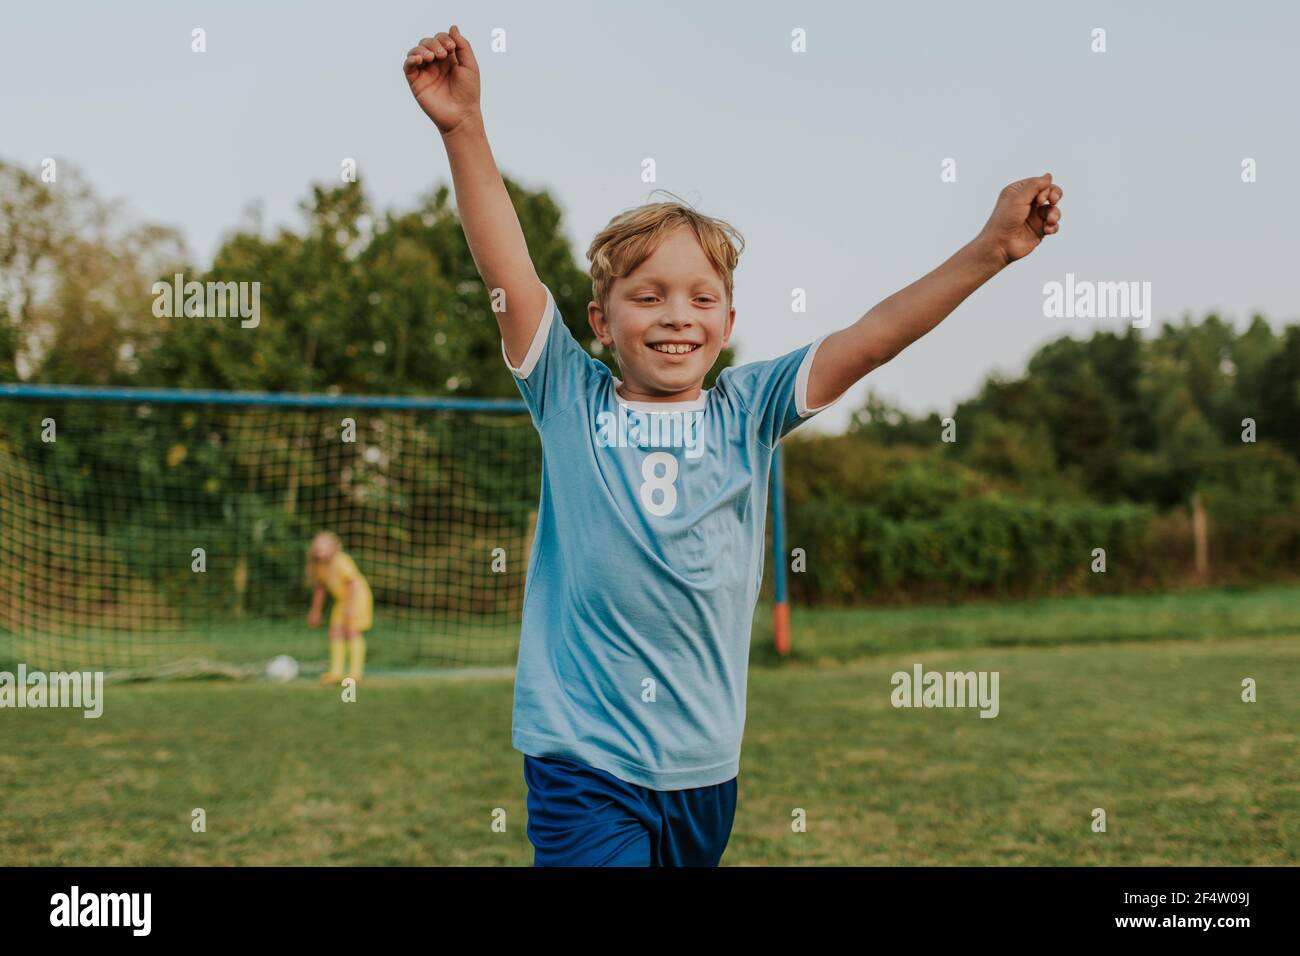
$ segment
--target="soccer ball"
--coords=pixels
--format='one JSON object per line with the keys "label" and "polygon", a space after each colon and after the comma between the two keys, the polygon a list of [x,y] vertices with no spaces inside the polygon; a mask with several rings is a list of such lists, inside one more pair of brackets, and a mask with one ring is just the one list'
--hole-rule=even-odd
{"label": "soccer ball", "polygon": [[298,662],[293,657],[286,655],[280,655],[273,659],[266,668],[266,676],[273,681],[282,682],[292,681],[298,676],[299,670]]}

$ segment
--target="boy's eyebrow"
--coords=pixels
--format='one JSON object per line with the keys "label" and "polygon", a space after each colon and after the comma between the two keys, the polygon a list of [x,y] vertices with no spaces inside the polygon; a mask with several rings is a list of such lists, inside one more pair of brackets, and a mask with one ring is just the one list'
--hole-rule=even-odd
{"label": "boy's eyebrow", "polygon": [[[634,280],[627,280],[629,285],[633,287],[640,285],[650,285],[659,288],[666,288],[668,284],[662,277],[654,276],[644,276]],[[705,285],[715,290],[721,289],[721,282],[715,277],[707,277],[701,276],[690,280],[687,284],[692,286]]]}

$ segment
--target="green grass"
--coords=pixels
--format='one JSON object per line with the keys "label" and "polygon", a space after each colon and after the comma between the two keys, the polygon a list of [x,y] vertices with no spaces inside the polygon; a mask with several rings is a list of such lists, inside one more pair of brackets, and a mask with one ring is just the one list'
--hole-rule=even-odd
{"label": "green grass", "polygon": [[[860,657],[934,649],[1174,639],[1212,639],[1224,634],[1255,636],[1300,634],[1300,586],[1278,586],[1249,590],[1224,588],[1157,595],[1085,597],[1014,602],[843,609],[793,608],[794,660],[852,660]],[[308,629],[296,618],[289,620],[218,620],[201,630],[170,635],[148,634],[126,642],[120,633],[20,637],[0,630],[0,668],[12,669],[19,660],[48,669],[96,666],[144,671],[185,658],[259,667],[278,654],[291,654],[308,667],[325,668],[325,631]],[[376,672],[467,666],[511,666],[518,639],[519,620],[498,619],[444,620],[435,632],[427,621],[402,620],[381,608],[368,641],[368,659]],[[759,666],[779,664],[773,648],[770,605],[760,605],[754,617],[753,662]]]}
{"label": "green grass", "polygon": [[[908,653],[920,650],[1170,640],[1199,640],[1235,636],[1300,635],[1300,586],[1276,586],[1250,590],[1222,588],[1162,594],[1042,599],[1019,602],[979,602],[951,606],[929,605],[863,609],[812,609],[795,606],[792,611],[793,657],[806,660],[825,659],[847,660],[889,653]],[[770,612],[756,614],[754,641],[759,660],[773,662]]]}
{"label": "green grass", "polygon": [[[1284,627],[1296,610],[1300,588],[1018,605],[795,613],[797,659],[768,666],[758,630],[735,826],[724,865],[823,864],[1250,865],[1300,862],[1300,627]],[[528,865],[521,755],[509,748],[512,682],[499,679],[417,680],[380,677],[363,684],[353,705],[312,684],[214,681],[110,685],[102,719],[56,710],[0,710],[0,864],[417,864]],[[917,662],[932,670],[997,670],[1002,712],[982,720],[974,710],[897,710],[890,705],[890,675]],[[1258,681],[1258,703],[1239,700],[1244,676]],[[191,833],[191,810],[206,809],[207,833]],[[1092,810],[1108,813],[1108,833],[1091,832]],[[806,811],[807,833],[791,831],[795,808]],[[493,809],[505,811],[506,833],[492,832]]]}
{"label": "green grass", "polygon": [[[135,635],[130,641],[119,631],[96,631],[89,625],[76,627],[76,634],[14,634],[0,631],[0,667],[20,661],[47,669],[101,667],[109,670],[145,673],[180,660],[202,660],[247,666],[262,665],[278,654],[288,654],[306,662],[318,657],[323,667],[327,631],[305,627],[304,614],[291,620],[239,619],[219,620],[201,628]],[[519,617],[455,619],[449,616],[437,621],[401,619],[381,608],[369,638],[369,658],[381,669],[512,665],[519,635]]]}

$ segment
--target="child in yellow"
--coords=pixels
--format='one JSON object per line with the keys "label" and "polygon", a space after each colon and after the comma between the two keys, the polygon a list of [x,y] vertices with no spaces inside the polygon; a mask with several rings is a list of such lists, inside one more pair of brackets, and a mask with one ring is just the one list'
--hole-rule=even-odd
{"label": "child in yellow", "polygon": [[360,681],[364,669],[365,649],[364,632],[372,628],[373,600],[368,583],[351,558],[343,551],[338,536],[331,532],[320,532],[313,539],[308,551],[307,578],[313,592],[307,623],[311,629],[320,625],[326,589],[334,600],[329,623],[330,666],[320,683],[340,683],[343,679],[345,651],[350,651],[350,667],[346,675]]}

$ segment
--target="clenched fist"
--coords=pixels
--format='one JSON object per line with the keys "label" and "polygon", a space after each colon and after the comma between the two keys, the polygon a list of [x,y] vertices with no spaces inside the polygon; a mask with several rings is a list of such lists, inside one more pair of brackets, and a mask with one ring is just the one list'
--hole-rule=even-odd
{"label": "clenched fist", "polygon": [[449,31],[423,40],[409,51],[402,66],[415,100],[445,136],[466,119],[479,113],[480,77],[477,61],[469,44],[456,25],[452,25]]}
{"label": "clenched fist", "polygon": [[1044,237],[1058,233],[1061,212],[1057,205],[1064,191],[1052,182],[1051,173],[1042,176],[1023,180],[1010,184],[1002,190],[991,216],[982,231],[982,238],[994,247],[1006,264],[1032,253]]}

